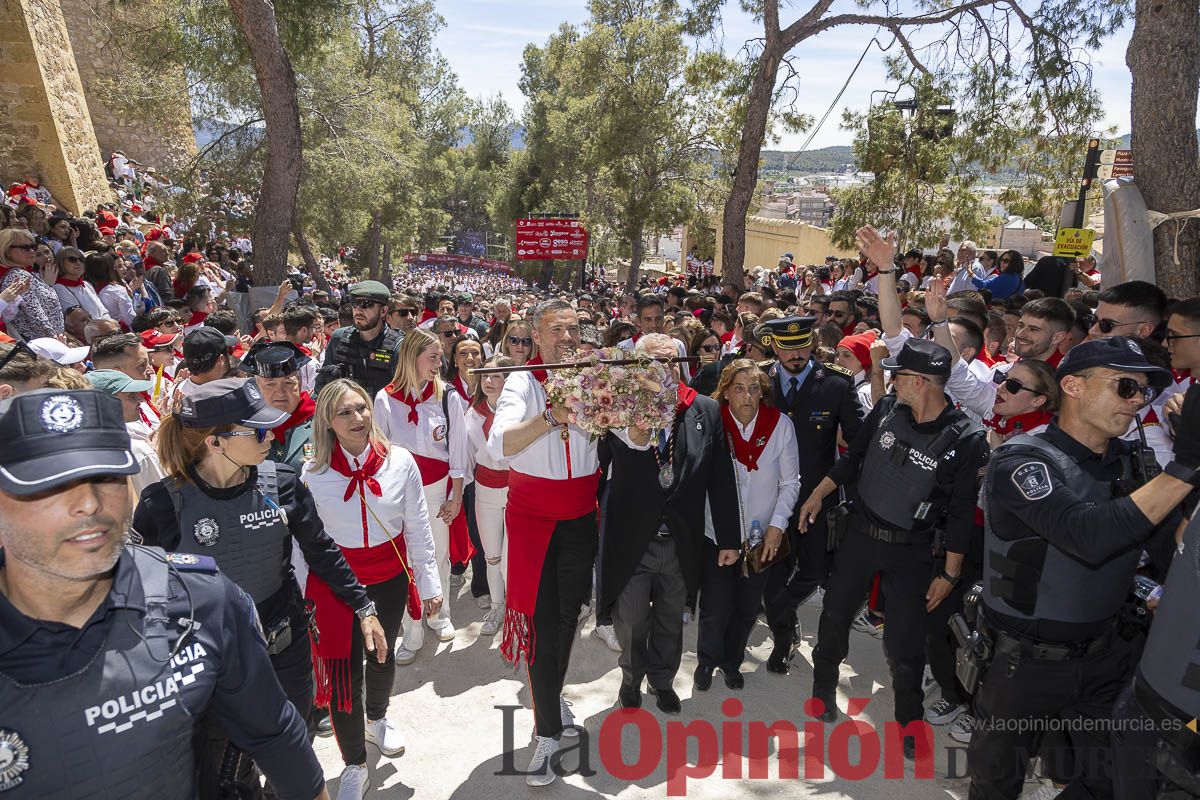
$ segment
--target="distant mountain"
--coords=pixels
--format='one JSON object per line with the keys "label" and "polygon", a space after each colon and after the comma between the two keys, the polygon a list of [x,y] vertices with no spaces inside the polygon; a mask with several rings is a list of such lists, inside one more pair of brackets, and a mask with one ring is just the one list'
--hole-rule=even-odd
{"label": "distant mountain", "polygon": [[[523,126],[515,125],[510,136],[510,147],[517,150],[524,149],[525,145],[524,136],[524,130]],[[465,126],[460,129],[458,147],[464,147],[469,146],[473,141],[473,136],[469,127]]]}
{"label": "distant mountain", "polygon": [[[1131,134],[1127,133],[1119,138],[1119,149],[1127,149],[1130,147],[1131,139]],[[1196,130],[1198,142],[1200,142],[1200,129]]]}
{"label": "distant mountain", "polygon": [[799,152],[764,150],[761,155],[761,172],[792,172],[800,174],[810,174],[840,172],[848,165],[853,165],[855,161],[852,146],[832,146],[818,149]]}

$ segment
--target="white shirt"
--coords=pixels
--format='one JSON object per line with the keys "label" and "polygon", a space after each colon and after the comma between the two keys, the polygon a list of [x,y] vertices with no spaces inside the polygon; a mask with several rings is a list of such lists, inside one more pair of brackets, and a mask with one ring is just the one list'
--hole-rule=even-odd
{"label": "white shirt", "polygon": [[484,417],[473,406],[466,411],[465,423],[472,461],[472,465],[480,465],[493,470],[507,470],[509,466],[509,459],[502,458],[497,459],[488,448],[488,443],[483,431]]}
{"label": "white shirt", "polygon": [[[590,476],[598,471],[597,443],[586,432],[574,425],[568,425],[569,439],[565,443],[560,436],[561,427],[550,430],[521,451],[509,457],[510,468],[525,475],[557,480]],[[542,415],[546,409],[546,393],[538,380],[529,371],[509,374],[498,402],[491,432],[488,438],[488,448],[494,458],[504,459],[503,436],[508,428]],[[570,464],[566,463],[569,449]]]}
{"label": "white shirt", "polygon": [[950,285],[947,290],[948,295],[960,291],[977,289],[971,279],[975,278],[982,279],[987,277],[979,261],[975,260],[969,264],[960,267],[956,267]]}
{"label": "white shirt", "polygon": [[[800,492],[798,449],[793,425],[787,416],[781,414],[758,460],[758,468],[752,472],[734,457],[733,462],[739,496],[742,526],[741,539],[746,540],[753,522],[758,520],[764,533],[771,526],[786,530]],[[734,421],[744,440],[750,440],[757,420],[757,414],[746,426]],[[706,507],[706,535],[715,543],[715,537]]]}
{"label": "white shirt", "polygon": [[[411,455],[401,447],[392,447],[375,476],[383,493],[379,498],[367,489],[362,494],[367,506],[367,546],[377,546],[402,533],[409,563],[421,599],[429,599],[441,595],[442,590],[434,554],[434,545],[420,473]],[[364,548],[361,502],[357,497],[343,500],[349,479],[331,468],[316,473],[310,464],[304,464],[300,478],[309,489],[326,532],[343,549]],[[361,466],[358,459],[343,449],[352,470]]]}
{"label": "white shirt", "polygon": [[107,311],[110,318],[122,323],[127,327],[131,327],[134,316],[132,301],[128,291],[122,285],[115,283],[108,283],[98,294],[99,300]]}
{"label": "white shirt", "polygon": [[401,446],[413,454],[448,462],[450,478],[466,478],[470,468],[469,446],[464,425],[465,405],[461,397],[452,387],[446,386],[445,391],[448,395],[447,406],[450,418],[448,422],[436,393],[416,406],[418,420],[415,425],[409,421],[410,406],[391,397],[386,390],[380,390],[374,401],[374,420],[390,442]]}
{"label": "white shirt", "polygon": [[864,413],[869,412],[873,407],[873,399],[870,379],[865,370],[860,370],[853,375],[852,380],[855,386],[855,390],[857,394]]}
{"label": "white shirt", "polygon": [[79,287],[69,286],[57,283],[53,287],[60,301],[60,305],[64,311],[70,307],[78,305],[87,311],[93,319],[112,319],[105,305],[97,295],[93,286],[85,280]]}
{"label": "white shirt", "polygon": [[139,496],[144,488],[161,481],[166,477],[155,449],[149,440],[149,428],[141,421],[125,423],[131,440],[131,450],[139,466],[139,472],[130,478],[135,491]]}
{"label": "white shirt", "polygon": [[952,366],[951,373],[946,385],[946,392],[958,405],[963,410],[977,419],[991,417],[998,387],[991,379],[998,370],[1005,373],[1012,367],[1007,361],[998,362],[994,368],[987,368],[981,362],[977,362],[988,370],[986,374],[982,374],[978,369],[974,369],[963,360],[958,358]]}

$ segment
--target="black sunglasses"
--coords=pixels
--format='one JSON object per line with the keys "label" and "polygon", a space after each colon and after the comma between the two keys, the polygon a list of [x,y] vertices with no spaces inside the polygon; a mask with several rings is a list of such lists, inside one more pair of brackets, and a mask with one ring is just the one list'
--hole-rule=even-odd
{"label": "black sunglasses", "polygon": [[404,318],[414,315],[412,311],[408,309],[397,309],[390,312]]}
{"label": "black sunglasses", "polygon": [[216,434],[221,437],[230,437],[255,436],[257,442],[261,444],[266,441],[269,430],[257,428],[249,431],[232,431]]}
{"label": "black sunglasses", "polygon": [[81,263],[84,259],[79,257],[71,256],[66,256],[63,260],[67,262],[72,262]]}
{"label": "black sunglasses", "polygon": [[[1002,378],[995,381],[998,385],[1003,387],[1009,394],[1016,394],[1022,391],[1027,391],[1036,395],[1045,396],[1044,392],[1025,385],[1020,381],[1014,378]],[[1001,375],[997,373],[997,378]]]}
{"label": "black sunglasses", "polygon": [[702,345],[699,347],[699,351],[708,353],[711,352],[719,352],[722,346],[718,345]]}
{"label": "black sunglasses", "polygon": [[377,306],[385,305],[378,301],[367,299],[359,299],[352,301],[351,305],[355,308],[365,310]]}
{"label": "black sunglasses", "polygon": [[510,346],[517,346],[532,347],[533,342],[531,337],[522,337],[508,336],[508,342]]}
{"label": "black sunglasses", "polygon": [[1131,399],[1140,394],[1144,403],[1149,403],[1157,396],[1158,392],[1153,386],[1139,384],[1135,379],[1128,377],[1117,377],[1095,376],[1090,377],[1117,383],[1117,395],[1123,399]]}
{"label": "black sunglasses", "polygon": [[1094,323],[1102,333],[1108,334],[1112,332],[1116,327],[1141,324],[1145,321],[1120,322],[1110,319],[1102,318],[1104,319],[1097,319]]}
{"label": "black sunglasses", "polygon": [[457,330],[447,330],[445,331],[437,331],[442,336],[448,338],[453,338],[459,335]]}
{"label": "black sunglasses", "polygon": [[38,245],[34,244],[19,244],[15,245],[11,245],[9,249],[20,249],[28,251],[36,251]]}

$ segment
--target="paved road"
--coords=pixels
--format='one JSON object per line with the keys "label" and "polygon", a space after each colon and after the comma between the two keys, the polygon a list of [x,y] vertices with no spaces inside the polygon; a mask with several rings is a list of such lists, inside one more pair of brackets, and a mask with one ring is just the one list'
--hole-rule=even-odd
{"label": "paved road", "polygon": [[[696,623],[686,626],[684,662],[674,685],[683,701],[683,713],[675,718],[660,714],[647,695],[644,718],[648,742],[660,735],[664,741],[657,765],[645,776],[616,777],[605,765],[602,750],[611,766],[616,746],[602,746],[601,725],[614,708],[620,677],[615,655],[591,634],[594,620],[585,621],[573,651],[566,694],[586,732],[587,765],[594,775],[571,774],[542,789],[527,788],[523,776],[505,775],[505,727],[516,752],[507,763],[521,771],[528,765],[533,718],[529,693],[522,675],[504,666],[498,651],[499,639],[478,636],[483,613],[468,596],[454,601],[454,618],[460,629],[456,641],[440,644],[427,635],[425,648],[412,665],[398,667],[389,718],[402,729],[408,751],[401,757],[389,760],[368,745],[371,788],[366,796],[402,800],[490,800],[533,797],[549,800],[664,798],[671,795],[692,798],[765,797],[894,800],[966,797],[967,781],[951,776],[965,771],[965,750],[937,728],[934,776],[918,780],[907,763],[903,779],[886,779],[883,763],[862,780],[845,780],[826,767],[823,777],[805,776],[805,741],[801,735],[800,779],[779,778],[779,763],[772,746],[767,779],[722,778],[723,774],[750,776],[749,764],[741,758],[719,759],[712,777],[667,783],[668,740],[683,741],[683,725],[704,719],[712,724],[695,735],[734,741],[737,735],[724,736],[720,724],[740,725],[743,737],[754,722],[791,721],[797,728],[812,720],[802,712],[811,687],[811,657],[820,608],[802,607],[803,642],[790,676],[775,676],[764,670],[771,647],[767,628],[760,622],[752,637],[744,691],[729,692],[717,673],[709,693],[694,693],[690,676],[695,667]],[[855,631],[839,689],[839,704],[844,720],[848,696],[871,699],[857,718],[883,731],[883,722],[892,718],[890,683],[879,640]],[[334,798],[342,765],[333,737],[318,739],[316,747]],[[651,746],[639,753],[634,726],[625,726],[621,750],[624,762],[635,765],[641,756],[655,764]],[[745,705],[740,715],[726,716],[721,703],[734,696]],[[580,767],[582,746],[562,758],[565,769]],[[689,761],[697,762],[699,742],[691,740],[687,750]],[[851,763],[857,762],[858,746],[851,746]],[[1026,797],[1038,787],[1028,783]]]}

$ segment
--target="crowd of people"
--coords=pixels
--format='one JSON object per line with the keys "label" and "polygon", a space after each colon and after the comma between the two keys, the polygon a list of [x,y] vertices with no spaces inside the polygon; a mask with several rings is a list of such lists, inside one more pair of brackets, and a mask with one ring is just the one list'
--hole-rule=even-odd
{"label": "crowd of people", "polygon": [[[324,796],[310,736],[333,734],[344,762],[337,797],[362,798],[370,786],[367,745],[392,758],[405,752],[404,727],[388,711],[395,669],[445,657],[427,638],[496,637],[501,658],[526,665],[535,719],[527,783],[552,784],[555,751],[579,729],[564,692],[579,619],[590,614],[623,675],[615,706],[640,708],[645,689],[664,715],[684,712],[677,684],[687,623],[698,626],[694,691],[710,691],[718,671],[727,690],[804,671],[812,715],[837,720],[839,676],[853,630],[883,639],[905,757],[929,758],[929,725],[968,745],[972,798],[1017,798],[1031,758],[1047,782],[1041,796],[1153,797],[1161,784],[1196,797],[1196,746],[1167,726],[1117,745],[1101,723],[1048,734],[1050,720],[1192,719],[1200,709],[1186,667],[1195,656],[1196,532],[1186,526],[1200,469],[1200,394],[1189,391],[1200,356],[1200,298],[1170,298],[1148,282],[1103,285],[1093,262],[1040,261],[1029,271],[1019,253],[979,253],[970,242],[928,257],[863,228],[858,261],[754,270],[749,288],[687,272],[631,294],[598,279],[585,290],[540,292],[505,272],[413,263],[389,285],[349,277],[322,290],[300,269],[242,331],[226,301],[254,279],[242,249],[158,225],[129,238],[99,209],[96,219],[35,214],[26,203],[1,229],[0,434],[0,631],[0,700],[22,717],[81,703],[80,731],[24,725],[18,745],[0,738],[0,755],[90,740],[96,725],[131,726],[134,737],[91,747],[98,765],[135,745],[170,770],[193,757],[201,797],[262,792],[259,770],[277,797]],[[668,361],[675,419],[665,430],[622,429],[594,439],[546,395],[544,367],[608,346]],[[39,797],[74,793],[42,758],[26,758],[14,775]],[[795,667],[801,603],[821,606],[811,674]],[[178,770],[131,787],[124,796],[184,797],[193,788]],[[760,617],[773,645],[762,673],[744,671],[748,641]],[[164,668],[187,713],[167,713],[165,690],[146,693]],[[137,779],[117,769],[95,779],[100,797]],[[93,672],[96,652],[124,654],[128,668]],[[128,716],[128,694],[163,713]],[[1048,723],[1013,728],[1013,717]]]}

